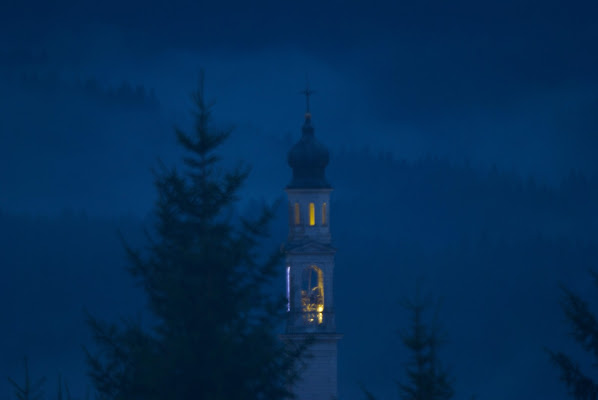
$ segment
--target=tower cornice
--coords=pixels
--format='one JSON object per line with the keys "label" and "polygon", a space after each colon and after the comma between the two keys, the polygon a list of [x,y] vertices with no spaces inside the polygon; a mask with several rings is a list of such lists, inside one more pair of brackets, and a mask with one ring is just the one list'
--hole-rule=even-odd
{"label": "tower cornice", "polygon": [[337,250],[332,245],[312,240],[292,243],[294,242],[290,242],[284,245],[284,250],[287,255],[334,255]]}
{"label": "tower cornice", "polygon": [[305,188],[287,187],[284,189],[287,194],[307,194],[314,193],[312,194],[330,193],[335,190],[333,188],[329,186],[330,187],[316,188]]}

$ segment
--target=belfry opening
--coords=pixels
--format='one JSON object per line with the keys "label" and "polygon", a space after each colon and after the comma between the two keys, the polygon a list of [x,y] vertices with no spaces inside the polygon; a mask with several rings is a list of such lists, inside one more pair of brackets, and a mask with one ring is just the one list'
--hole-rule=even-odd
{"label": "belfry opening", "polygon": [[321,269],[314,265],[304,269],[301,293],[301,299],[305,322],[309,324],[320,324],[323,322],[324,300],[324,286],[323,273]]}

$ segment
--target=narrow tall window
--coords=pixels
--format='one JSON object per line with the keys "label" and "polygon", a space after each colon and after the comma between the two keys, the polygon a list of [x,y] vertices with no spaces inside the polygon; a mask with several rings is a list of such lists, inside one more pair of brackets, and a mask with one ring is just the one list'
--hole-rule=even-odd
{"label": "narrow tall window", "polygon": [[290,289],[290,266],[287,266],[286,273],[286,282],[287,286],[286,290],[287,300],[287,311],[290,311],[290,305],[291,301],[290,294],[291,290]]}
{"label": "narrow tall window", "polygon": [[315,224],[315,205],[312,201],[312,203],[309,203],[309,224],[310,226],[314,226]]}
{"label": "narrow tall window", "polygon": [[300,208],[298,203],[295,203],[294,206],[294,221],[295,225],[299,225],[300,223]]}
{"label": "narrow tall window", "polygon": [[325,201],[322,205],[322,225],[325,226],[327,225],[327,205]]}

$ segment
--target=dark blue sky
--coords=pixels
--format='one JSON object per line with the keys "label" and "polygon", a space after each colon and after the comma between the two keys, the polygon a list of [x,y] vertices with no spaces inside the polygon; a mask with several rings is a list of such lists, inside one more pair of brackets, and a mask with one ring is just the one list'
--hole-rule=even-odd
{"label": "dark blue sky", "polygon": [[[128,179],[119,174],[120,185],[127,187],[143,175],[156,156],[166,157],[164,145],[156,145],[156,137],[170,138],[172,124],[186,125],[190,99],[200,66],[206,69],[209,92],[218,100],[217,119],[223,124],[234,124],[256,151],[267,139],[299,134],[304,102],[297,93],[304,85],[306,73],[318,92],[313,101],[314,121],[319,134],[333,149],[343,147],[390,151],[399,157],[413,159],[429,154],[486,166],[493,164],[557,184],[573,168],[596,174],[598,83],[598,42],[597,5],[589,1],[556,2],[486,1],[422,1],[407,3],[391,1],[348,2],[213,1],[98,1],[72,1],[44,2],[4,1],[0,15],[1,106],[3,111],[0,147],[3,171],[1,184],[13,194],[0,197],[4,208],[35,208],[43,206],[26,198],[45,196],[47,208],[90,208],[100,214],[92,199],[104,192],[106,206],[118,213],[138,208],[110,199],[97,174],[106,158],[111,159],[114,170],[130,170]],[[62,87],[95,78],[100,86],[116,88],[124,81],[154,90],[160,107],[148,115],[124,108],[97,107],[80,93],[67,93]],[[55,92],[15,83],[22,71],[34,71],[45,80],[59,80]],[[77,171],[81,162],[98,163],[70,183],[47,172],[40,186],[39,171]],[[263,155],[256,157],[239,145],[239,156],[259,165]],[[284,160],[284,154],[276,154],[267,170]],[[67,199],[53,199],[57,193],[67,193]],[[36,185],[39,192],[33,193],[23,187]],[[67,185],[66,191],[52,190]]]}

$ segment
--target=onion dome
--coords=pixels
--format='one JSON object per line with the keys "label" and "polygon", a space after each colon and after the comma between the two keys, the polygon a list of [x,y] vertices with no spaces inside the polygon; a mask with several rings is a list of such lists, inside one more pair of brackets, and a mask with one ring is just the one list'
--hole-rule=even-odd
{"label": "onion dome", "polygon": [[325,176],[325,169],[329,162],[329,151],[323,144],[316,140],[314,133],[314,129],[311,123],[311,116],[308,111],[305,116],[305,121],[302,130],[302,137],[291,149],[288,154],[288,163],[293,171],[293,176],[291,181],[287,188],[292,189],[314,188],[318,189],[323,188],[331,188]]}

